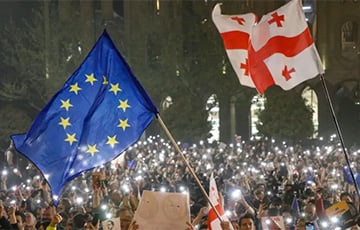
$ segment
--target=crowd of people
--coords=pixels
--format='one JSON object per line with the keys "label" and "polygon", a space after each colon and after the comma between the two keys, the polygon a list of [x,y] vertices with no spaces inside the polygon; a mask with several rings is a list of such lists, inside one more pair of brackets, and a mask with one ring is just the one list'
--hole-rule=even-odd
{"label": "crowd of people", "polygon": [[[319,139],[310,143],[294,144],[269,140],[255,140],[246,142],[237,137],[231,144],[201,142],[196,144],[179,143],[182,152],[196,174],[205,190],[209,191],[209,176],[213,173],[229,223],[235,229],[279,229],[275,217],[281,217],[286,229],[358,229],[357,218],[359,207],[359,197],[354,184],[344,178],[344,169],[347,165],[342,147],[334,135],[328,140]],[[207,214],[209,206],[196,181],[181,156],[169,142],[159,136],[152,136],[139,141],[114,160],[98,168],[81,174],[66,185],[59,200],[54,204],[49,187],[42,175],[33,164],[16,151],[11,144],[0,159],[1,175],[0,206],[0,229],[111,229],[111,219],[120,218],[121,229],[137,229],[138,225],[132,221],[144,190],[183,193],[189,193],[191,219],[187,229],[208,229]],[[360,169],[360,151],[353,147],[346,150],[355,176]],[[346,203],[345,211],[331,216],[327,210],[342,200]],[[227,223],[223,223],[223,229],[230,229]]]}

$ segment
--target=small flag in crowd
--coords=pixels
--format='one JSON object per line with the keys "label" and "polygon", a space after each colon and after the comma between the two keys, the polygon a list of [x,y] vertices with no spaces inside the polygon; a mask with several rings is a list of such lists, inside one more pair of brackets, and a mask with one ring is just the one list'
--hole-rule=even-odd
{"label": "small flag in crowd", "polygon": [[299,217],[300,215],[300,208],[298,199],[295,197],[294,197],[291,205],[291,209],[292,209],[295,215],[295,216]]}
{"label": "small flag in crowd", "polygon": [[[220,197],[218,192],[216,183],[212,172],[210,179],[209,192],[209,197],[210,201],[213,205],[221,217],[223,221],[229,221],[229,220],[225,214],[222,206],[222,202],[220,201]],[[221,222],[218,217],[215,211],[211,206],[208,215],[208,229],[211,230],[222,230],[222,228],[220,224]],[[233,230],[232,226],[230,224],[230,229]]]}
{"label": "small flag in crowd", "polygon": [[212,12],[212,19],[222,37],[225,49],[233,68],[236,73],[239,80],[242,85],[254,88],[255,86],[250,76],[248,55],[249,37],[253,26],[257,20],[256,15],[252,13],[236,15],[225,15],[221,14],[221,4],[217,3]]}
{"label": "small flag in crowd", "polygon": [[354,185],[354,181],[351,175],[351,171],[353,172],[356,182],[359,188],[360,184],[360,174],[359,174],[356,172],[355,172],[350,168],[346,166],[344,166],[343,169],[343,175],[344,181],[351,185]]}
{"label": "small flag in crowd", "polygon": [[[300,0],[293,0],[278,9],[263,16],[258,24],[251,20],[246,30],[242,31],[250,34],[247,47],[248,55],[248,62],[246,62],[246,76],[250,75],[253,83],[259,93],[264,93],[267,88],[273,85],[277,85],[285,90],[289,90],[301,83],[318,75],[324,73],[323,67],[309,30],[301,4]],[[214,15],[219,15],[219,10],[216,4],[213,13],[213,21],[219,30],[224,40],[224,43],[237,44],[235,41],[241,40],[245,44],[243,41],[245,36],[239,37],[231,36],[225,39],[223,33],[234,30],[230,25],[228,20],[220,24],[218,19]],[[244,78],[243,72],[239,72],[239,57],[228,55],[232,63],[236,63],[234,68],[240,80]],[[236,46],[224,45],[227,51]],[[246,58],[245,50],[240,58]],[[243,84],[251,87],[251,84]]]}
{"label": "small flag in crowd", "polygon": [[51,100],[39,114],[26,134],[14,135],[12,136],[16,149],[32,161],[45,177],[49,184],[54,198],[59,197],[65,184],[83,172],[110,161],[119,155],[136,141],[155,117],[158,111],[145,91],[132,73],[129,67],[115,46],[107,32],[105,30],[84,61],[66,82],[63,87]]}

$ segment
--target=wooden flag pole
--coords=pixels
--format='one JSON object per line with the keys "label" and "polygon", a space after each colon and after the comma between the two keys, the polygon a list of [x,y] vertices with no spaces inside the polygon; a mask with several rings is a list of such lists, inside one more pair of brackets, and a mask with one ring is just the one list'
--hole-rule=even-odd
{"label": "wooden flag pole", "polygon": [[218,218],[222,223],[223,221],[219,213],[215,207],[210,200],[210,199],[207,193],[203,187],[199,179],[196,175],[194,171],[188,161],[185,157],[180,148],[177,144],[175,140],[170,132],[167,128],[160,116],[160,114],[157,114],[157,118],[160,124],[169,138],[171,142],[179,154],[189,170],[191,174],[194,178],[196,181],[196,182],[200,188],[202,193],[212,208],[216,214]]}
{"label": "wooden flag pole", "polygon": [[338,133],[341,144],[345,157],[347,165],[348,165],[351,176],[354,183],[355,188],[357,192],[357,194],[360,198],[360,192],[357,184],[356,179],[352,170],[351,167],[350,161],[348,155],[344,142],[343,138],[337,118],[335,113],[334,110],[329,93],[323,74],[320,75],[320,76],[327,100],[332,114],[333,120],[335,124],[337,132]]}

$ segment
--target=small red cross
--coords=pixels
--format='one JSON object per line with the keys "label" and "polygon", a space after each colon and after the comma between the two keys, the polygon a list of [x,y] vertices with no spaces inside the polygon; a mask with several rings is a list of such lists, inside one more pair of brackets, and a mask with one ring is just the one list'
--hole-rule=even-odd
{"label": "small red cross", "polygon": [[240,68],[245,70],[244,74],[245,76],[249,76],[249,67],[248,58],[246,58],[245,61],[245,63],[241,63],[240,66]]}
{"label": "small red cross", "polygon": [[231,19],[236,21],[238,24],[243,25],[244,25],[245,19],[240,17],[234,16],[232,17],[231,18]]}
{"label": "small red cross", "polygon": [[272,18],[272,19],[267,22],[270,24],[271,24],[275,22],[277,25],[277,27],[282,27],[282,23],[280,22],[284,21],[284,15],[280,15],[280,17],[276,11],[275,13],[271,14]]}
{"label": "small red cross", "polygon": [[282,69],[282,74],[287,82],[289,80],[292,78],[290,74],[296,71],[295,70],[294,68],[291,68],[289,71],[286,64],[283,70]]}

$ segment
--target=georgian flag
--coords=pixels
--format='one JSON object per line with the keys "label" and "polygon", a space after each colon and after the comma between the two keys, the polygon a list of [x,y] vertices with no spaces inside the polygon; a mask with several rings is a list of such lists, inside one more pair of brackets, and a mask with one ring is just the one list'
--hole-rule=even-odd
{"label": "georgian flag", "polygon": [[300,0],[293,0],[278,9],[263,16],[260,22],[252,28],[250,37],[249,58],[250,70],[250,74],[258,92],[263,93],[269,87],[273,85],[278,85],[285,90],[288,90],[307,80],[315,77],[319,74],[324,74],[322,64],[308,28]]}
{"label": "georgian flag", "polygon": [[[229,221],[228,217],[225,214],[222,206],[222,202],[220,202],[220,197],[217,188],[213,173],[212,173],[210,178],[209,195],[210,202],[211,202],[221,217],[222,221]],[[222,230],[222,228],[220,224],[221,223],[216,213],[212,207],[210,206],[209,212],[208,215],[208,229],[211,230]],[[230,230],[234,230],[231,224],[230,225]]]}
{"label": "georgian flag", "polygon": [[212,12],[212,19],[215,25],[220,33],[223,40],[224,45],[226,52],[234,70],[236,73],[239,80],[242,85],[254,88],[255,86],[250,76],[248,61],[248,54],[249,38],[251,30],[257,19],[256,15],[252,13],[237,15],[225,15],[221,14],[221,10],[220,3],[215,5],[215,6]]}

